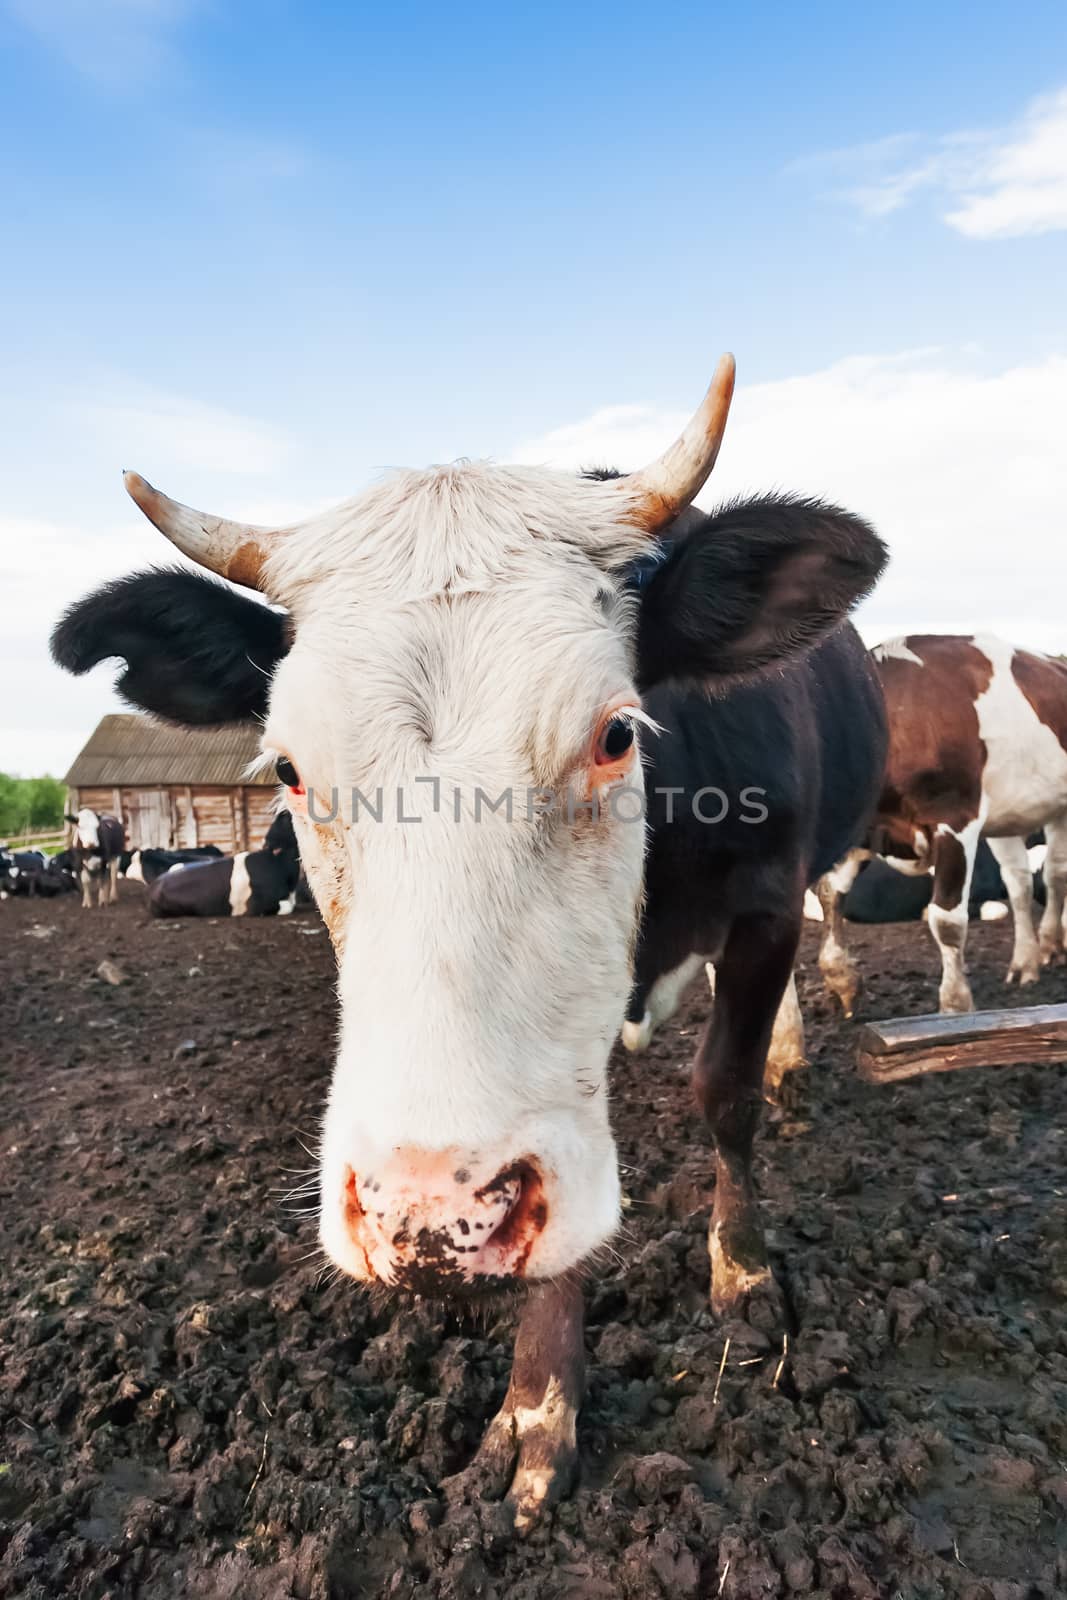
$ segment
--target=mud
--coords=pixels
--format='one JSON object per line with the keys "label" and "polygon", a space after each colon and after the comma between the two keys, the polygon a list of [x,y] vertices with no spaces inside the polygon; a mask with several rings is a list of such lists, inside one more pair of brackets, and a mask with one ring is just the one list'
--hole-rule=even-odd
{"label": "mud", "polygon": [[[813,1065],[758,1143],[758,1177],[792,1326],[784,1352],[777,1330],[716,1322],[707,1308],[709,1152],[684,1071],[707,1005],[701,983],[643,1058],[615,1055],[612,1098],[628,1197],[619,1264],[588,1282],[590,1394],[580,1420],[581,1484],[544,1527],[520,1541],[500,1504],[461,1505],[444,1497],[441,1481],[465,1465],[506,1390],[514,1310],[465,1318],[428,1304],[396,1305],[322,1276],[312,1218],[282,1198],[305,1174],[327,1077],[334,1026],[329,941],[314,915],[244,923],[149,923],[140,890],[124,885],[119,907],[84,913],[72,899],[0,906],[0,1051],[4,1061],[0,1177],[0,1594],[217,1600],[475,1600],[639,1600],[811,1596],[823,1600],[1047,1600],[1067,1593],[1067,1068],[975,1069],[887,1089],[859,1084],[850,1066],[853,1032],[822,994],[809,930],[799,983]],[[911,926],[852,930],[869,989],[857,1019],[929,1010],[938,968],[927,931]],[[1022,992],[1001,986],[1011,938],[1002,924],[972,924],[969,955],[978,1005],[1067,999],[1063,971]]]}

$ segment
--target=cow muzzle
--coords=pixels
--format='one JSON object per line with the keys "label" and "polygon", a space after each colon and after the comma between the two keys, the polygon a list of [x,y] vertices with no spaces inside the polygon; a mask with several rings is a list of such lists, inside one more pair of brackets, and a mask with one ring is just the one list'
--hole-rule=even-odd
{"label": "cow muzzle", "polygon": [[478,1292],[505,1287],[525,1278],[531,1255],[549,1217],[542,1174],[533,1158],[523,1157],[494,1172],[480,1172],[462,1151],[399,1150],[378,1170],[361,1172],[345,1167],[341,1202],[345,1237],[353,1255],[348,1268],[355,1277],[429,1295]]}

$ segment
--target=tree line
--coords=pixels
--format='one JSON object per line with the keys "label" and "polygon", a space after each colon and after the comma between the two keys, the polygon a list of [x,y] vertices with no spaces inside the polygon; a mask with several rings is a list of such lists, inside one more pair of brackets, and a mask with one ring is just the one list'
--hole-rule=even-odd
{"label": "tree line", "polygon": [[25,834],[59,829],[63,826],[67,789],[62,781],[51,777],[21,778],[0,772],[0,840]]}

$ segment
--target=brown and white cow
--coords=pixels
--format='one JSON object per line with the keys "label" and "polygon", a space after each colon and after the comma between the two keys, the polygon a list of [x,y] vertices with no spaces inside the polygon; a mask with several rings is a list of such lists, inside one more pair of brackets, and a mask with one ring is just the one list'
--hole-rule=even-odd
{"label": "brown and white cow", "polygon": [[[1064,960],[1067,877],[1067,662],[1022,649],[989,635],[910,635],[877,645],[872,652],[882,684],[890,730],[889,755],[872,844],[902,870],[934,874],[928,924],[942,956],[941,1011],[967,1011],[974,1007],[964,960],[971,878],[979,839],[986,838],[999,866],[1014,917],[1014,948],[1005,980],[1025,985],[1035,982],[1042,966]],[[848,891],[861,857],[853,853],[819,888],[828,921],[823,963],[829,985],[844,997],[854,979],[854,966],[844,947],[839,895]],[[1046,901],[1038,933],[1034,932],[1032,871],[1025,836],[1044,828],[1047,845],[1044,863]]]}
{"label": "brown and white cow", "polygon": [[[713,1303],[728,1313],[771,1280],[750,1167],[767,1044],[796,950],[805,882],[842,855],[873,807],[882,765],[877,682],[844,613],[878,579],[885,548],[862,520],[818,502],[771,496],[678,521],[712,471],[733,387],[733,360],[724,358],[701,408],[678,442],[644,472],[611,481],[475,462],[395,474],[338,508],[288,530],[253,528],[190,511],[128,474],[127,489],[157,527],[204,568],[267,594],[285,615],[189,572],[148,572],[111,585],[73,607],[52,636],[57,661],[77,673],[112,655],[125,657],[122,693],[170,720],[198,725],[257,715],[297,819],[302,859],[337,951],[342,1024],[322,1137],[320,1237],[328,1255],[355,1279],[419,1292],[464,1295],[528,1282],[510,1393],[475,1468],[510,1486],[520,1526],[563,1489],[573,1469],[583,1354],[580,1272],[617,1228],[621,1190],[608,1110],[607,1060],[632,988],[648,829],[643,769],[717,716],[733,779],[766,788],[764,816],[723,829],[718,862],[697,816],[655,860],[676,879],[691,844],[700,857],[682,890],[701,894],[700,944],[717,955],[719,996],[694,1077],[719,1152],[711,1238]],[[840,745],[840,723],[852,729],[840,775],[828,753]],[[656,948],[669,966],[690,952],[665,939]],[[744,702],[730,710],[729,685],[744,680]],[[672,824],[653,813],[653,841]]]}

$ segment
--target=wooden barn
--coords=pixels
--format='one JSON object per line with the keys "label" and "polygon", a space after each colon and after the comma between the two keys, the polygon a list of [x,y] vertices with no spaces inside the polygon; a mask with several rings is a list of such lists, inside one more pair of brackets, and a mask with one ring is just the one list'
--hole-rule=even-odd
{"label": "wooden barn", "polygon": [[249,780],[246,770],[259,754],[259,727],[253,723],[195,730],[170,727],[133,713],[105,715],[67,773],[68,810],[75,814],[82,806],[122,818],[130,847],[183,848],[214,844],[227,854],[260,846],[271,820],[278,787],[272,776]]}

